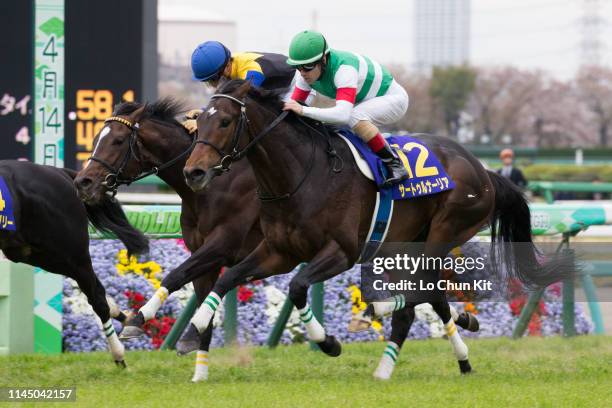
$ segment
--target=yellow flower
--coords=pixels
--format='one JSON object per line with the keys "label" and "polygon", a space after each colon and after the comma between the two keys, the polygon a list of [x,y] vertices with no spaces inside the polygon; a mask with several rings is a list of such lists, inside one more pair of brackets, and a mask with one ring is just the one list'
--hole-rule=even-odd
{"label": "yellow flower", "polygon": [[363,310],[367,307],[367,304],[360,299],[362,299],[361,294],[361,290],[356,285],[352,285],[345,289],[351,293],[352,313],[356,314]]}
{"label": "yellow flower", "polygon": [[143,262],[145,263],[139,263],[135,255],[128,258],[126,249],[118,251],[117,258],[119,262],[116,266],[119,275],[124,276],[128,273],[132,273],[136,275],[142,276],[157,290],[161,285],[161,281],[158,277],[162,272],[162,266],[153,261]]}
{"label": "yellow flower", "polygon": [[377,320],[373,320],[371,325],[372,329],[373,329],[378,332],[382,331],[382,324],[381,322]]}

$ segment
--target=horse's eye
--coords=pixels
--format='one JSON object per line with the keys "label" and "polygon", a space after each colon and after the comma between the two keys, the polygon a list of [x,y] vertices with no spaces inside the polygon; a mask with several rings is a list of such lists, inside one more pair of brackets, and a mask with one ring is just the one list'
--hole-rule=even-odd
{"label": "horse's eye", "polygon": [[119,145],[123,144],[123,143],[125,139],[123,138],[117,138],[113,140],[112,145]]}
{"label": "horse's eye", "polygon": [[231,122],[229,119],[222,119],[221,122],[221,127],[223,128],[228,127]]}

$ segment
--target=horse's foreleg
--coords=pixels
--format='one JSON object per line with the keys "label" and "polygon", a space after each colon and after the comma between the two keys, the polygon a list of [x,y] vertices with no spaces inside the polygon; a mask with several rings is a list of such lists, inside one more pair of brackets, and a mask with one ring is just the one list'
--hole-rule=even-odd
{"label": "horse's foreleg", "polygon": [[[200,343],[196,355],[194,373],[192,378],[192,382],[198,382],[208,380],[209,365],[208,356],[211,339],[214,326],[210,325],[200,336]],[[204,299],[210,292],[216,280],[217,276],[203,276],[193,282],[196,296],[199,304],[201,304]]]}
{"label": "horse's foreleg", "polygon": [[399,353],[408,334],[415,317],[414,307],[410,305],[398,311],[393,312],[392,319],[392,332],[388,343],[384,351],[378,366],[373,375],[375,379],[388,380],[391,376],[399,357]]}
{"label": "horse's foreleg", "polygon": [[225,258],[222,254],[221,246],[217,244],[221,241],[219,240],[212,240],[201,247],[186,260],[176,268],[169,273],[162,281],[160,286],[151,298],[139,310],[139,312],[128,319],[121,334],[121,338],[124,339],[139,337],[144,334],[143,326],[145,322],[155,317],[156,314],[170,293],[172,293],[201,276],[207,274],[218,274],[220,269],[225,262]]}
{"label": "horse's foreleg", "polygon": [[260,243],[258,247],[241,262],[228,270],[219,278],[212,290],[193,316],[187,329],[177,344],[177,354],[184,354],[195,350],[199,343],[199,334],[204,332],[208,327],[225,294],[238,285],[275,275],[289,272],[297,265],[296,261],[270,250],[265,240]]}
{"label": "horse's foreleg", "polygon": [[[119,339],[115,331],[110,314],[109,304],[107,302],[105,290],[101,283],[93,271],[91,264],[85,264],[78,268],[73,267],[64,269],[62,273],[74,279],[83,293],[87,296],[89,302],[102,324],[103,331],[107,341],[113,359],[118,366],[125,368],[126,364],[124,360],[125,348]],[[84,259],[83,263],[86,263]]]}
{"label": "horse's foreleg", "polygon": [[317,344],[322,351],[331,356],[338,356],[341,352],[341,346],[334,336],[330,336],[326,334],[324,328],[314,315],[310,307],[307,302],[307,296],[308,288],[314,283],[321,282],[329,279],[348,269],[350,266],[346,255],[337,242],[331,241],[300,271],[294,276],[289,285],[289,297],[298,310],[302,322],[305,326],[308,338]]}

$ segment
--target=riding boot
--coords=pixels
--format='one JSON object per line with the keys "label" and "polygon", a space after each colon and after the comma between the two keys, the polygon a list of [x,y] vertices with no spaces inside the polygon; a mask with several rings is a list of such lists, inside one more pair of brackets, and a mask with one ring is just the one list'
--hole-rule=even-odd
{"label": "riding boot", "polygon": [[383,184],[387,186],[398,183],[408,178],[408,173],[400,159],[396,155],[387,142],[385,141],[385,146],[376,153],[382,160],[386,167],[388,171],[387,178]]}

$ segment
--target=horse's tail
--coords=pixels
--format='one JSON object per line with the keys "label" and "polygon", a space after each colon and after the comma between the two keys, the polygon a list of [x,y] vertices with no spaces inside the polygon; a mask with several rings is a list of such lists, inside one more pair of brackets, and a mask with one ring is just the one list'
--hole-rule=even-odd
{"label": "horse's tail", "polygon": [[497,260],[501,252],[501,257],[506,267],[508,278],[517,278],[523,283],[531,287],[537,286],[541,287],[574,275],[577,269],[575,258],[570,254],[558,254],[549,260],[543,261],[541,255],[533,242],[531,232],[531,218],[528,203],[522,191],[506,178],[492,171],[487,171],[493,184],[495,192],[495,208],[490,221],[491,231],[491,256],[493,265],[497,265]]}
{"label": "horse's tail", "polygon": [[[101,202],[94,205],[84,204],[90,223],[99,231],[107,234],[112,233],[124,244],[129,254],[136,254],[148,252],[149,245],[148,240],[142,232],[132,226],[129,222],[119,202],[112,198],[104,194]],[[73,180],[77,173],[73,170],[67,169],[61,169]]]}
{"label": "horse's tail", "polygon": [[129,254],[136,254],[148,252],[149,246],[148,240],[142,232],[132,226],[129,222],[119,202],[112,198],[104,195],[101,202],[95,205],[91,205],[85,204],[87,212],[88,218],[92,225],[102,233],[113,233],[125,246]]}

